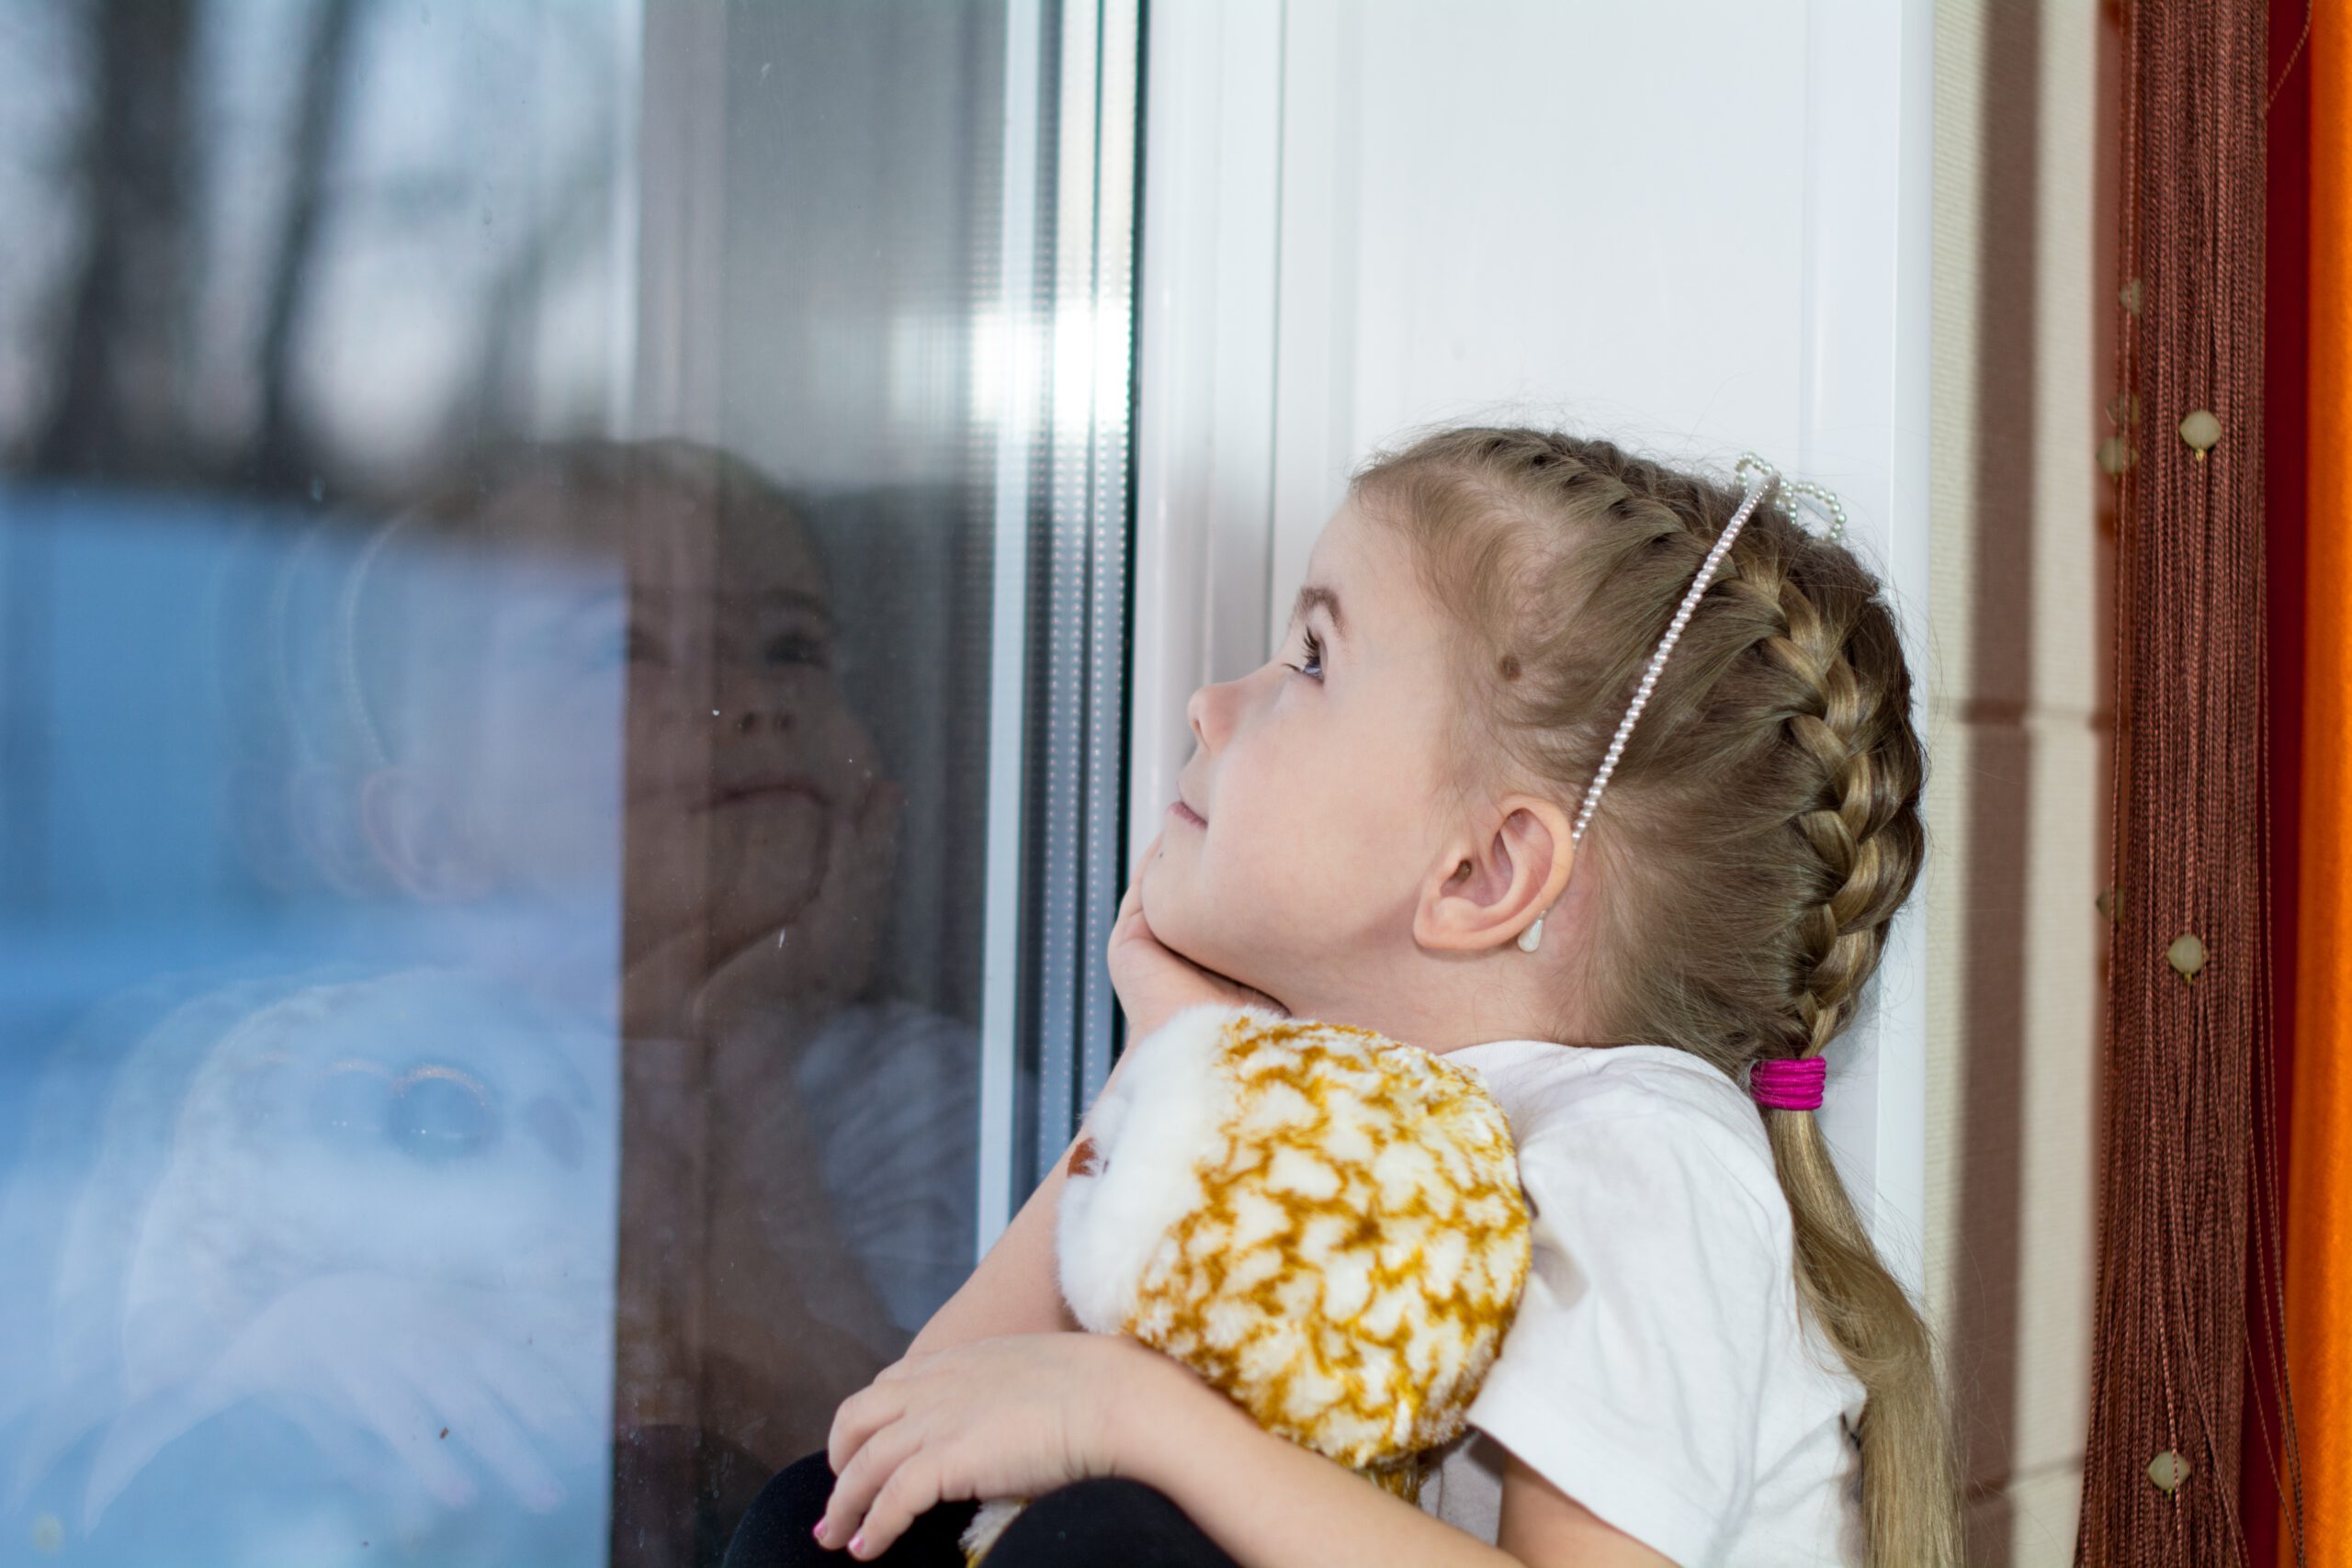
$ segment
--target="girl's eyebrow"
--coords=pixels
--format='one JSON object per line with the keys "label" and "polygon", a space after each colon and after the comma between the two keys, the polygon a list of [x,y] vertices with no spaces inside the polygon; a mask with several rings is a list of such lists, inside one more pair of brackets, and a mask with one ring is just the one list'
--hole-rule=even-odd
{"label": "girl's eyebrow", "polygon": [[1335,636],[1344,640],[1347,637],[1347,627],[1338,594],[1334,589],[1321,583],[1306,583],[1300,588],[1291,614],[1291,620],[1295,625],[1312,606],[1320,605],[1326,610],[1332,624]]}

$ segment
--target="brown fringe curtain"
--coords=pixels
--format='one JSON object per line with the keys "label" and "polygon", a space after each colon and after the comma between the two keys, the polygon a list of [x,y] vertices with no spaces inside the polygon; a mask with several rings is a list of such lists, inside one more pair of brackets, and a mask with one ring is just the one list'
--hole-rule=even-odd
{"label": "brown fringe curtain", "polygon": [[2257,1162],[2254,1114],[2270,1069],[2261,421],[2267,12],[2256,0],[2138,0],[2124,7],[2117,432],[2102,456],[2118,482],[2116,763],[2101,1214],[2093,1386],[2076,1559],[2086,1565],[2208,1565],[2247,1561],[2238,1495],[2248,1302],[2249,1220],[2258,1227],[2255,1311],[2277,1314],[2277,1175]]}

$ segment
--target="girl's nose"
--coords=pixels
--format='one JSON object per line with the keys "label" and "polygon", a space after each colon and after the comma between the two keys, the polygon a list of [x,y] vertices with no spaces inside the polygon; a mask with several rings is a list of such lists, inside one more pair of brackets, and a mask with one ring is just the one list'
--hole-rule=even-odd
{"label": "girl's nose", "polygon": [[789,710],[780,705],[771,704],[737,709],[721,707],[712,709],[713,719],[721,719],[738,734],[750,735],[763,727],[779,733],[792,728],[793,719]]}
{"label": "girl's nose", "polygon": [[1193,726],[1193,737],[1205,750],[1222,744],[1232,728],[1232,690],[1238,682],[1210,682],[1193,693],[1193,700],[1182,705],[1185,717]]}
{"label": "girl's nose", "polygon": [[[1217,705],[1216,695],[1222,688],[1213,683],[1198,687],[1188,701],[1188,720],[1201,748],[1206,750],[1214,744],[1209,727],[1215,721],[1213,711]],[[1219,722],[1219,735],[1223,726]]]}
{"label": "girl's nose", "polygon": [[781,734],[796,728],[796,703],[773,682],[723,674],[715,683],[710,705],[714,719],[720,721],[734,734],[748,735],[763,730]]}

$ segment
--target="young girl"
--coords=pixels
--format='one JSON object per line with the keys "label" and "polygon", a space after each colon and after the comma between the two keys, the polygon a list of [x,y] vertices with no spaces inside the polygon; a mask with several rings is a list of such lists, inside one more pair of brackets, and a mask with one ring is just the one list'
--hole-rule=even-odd
{"label": "young girl", "polygon": [[1121,1337],[1069,1333],[1050,1252],[1057,1172],[899,1361],[839,1408],[826,1450],[777,1476],[736,1540],[730,1562],[868,1560],[957,1563],[953,1537],[978,1496],[1035,1497],[990,1554],[996,1568],[1120,1562],[1307,1568],[1327,1564],[1955,1563],[1957,1509],[1924,1323],[1871,1250],[1815,1124],[1824,1053],[1850,1019],[1922,858],[1922,757],[1894,625],[1871,577],[1840,544],[1799,521],[1770,471],[1743,464],[1744,490],[1549,431],[1444,430],[1368,463],[1317,540],[1279,658],[1191,700],[1197,749],[1124,906],[1108,957],[1136,1052],[1177,1009],[1209,999],[1267,999],[1294,1014],[1366,1027],[1476,1067],[1510,1114],[1535,1224],[1533,1267],[1504,1348],[1418,1508],[1258,1427],[1179,1364]]}

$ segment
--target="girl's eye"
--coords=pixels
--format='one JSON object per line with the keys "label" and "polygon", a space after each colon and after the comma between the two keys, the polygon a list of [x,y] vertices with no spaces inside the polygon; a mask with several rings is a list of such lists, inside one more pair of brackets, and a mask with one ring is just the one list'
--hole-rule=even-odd
{"label": "girl's eye", "polygon": [[775,664],[808,664],[824,668],[829,662],[829,650],[821,640],[795,634],[786,634],[769,641],[764,651],[768,661]]}
{"label": "girl's eye", "polygon": [[639,626],[631,624],[624,634],[625,659],[630,662],[657,663],[666,662],[666,649],[653,633]]}
{"label": "girl's eye", "polygon": [[1311,671],[1301,665],[1292,665],[1291,668],[1317,680],[1321,678],[1320,663],[1322,656],[1322,648],[1318,637],[1310,630],[1304,632],[1305,661],[1317,667]]}

